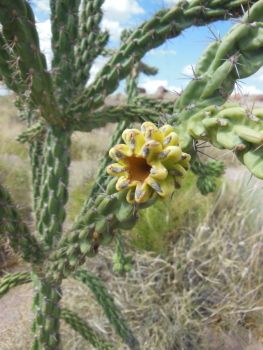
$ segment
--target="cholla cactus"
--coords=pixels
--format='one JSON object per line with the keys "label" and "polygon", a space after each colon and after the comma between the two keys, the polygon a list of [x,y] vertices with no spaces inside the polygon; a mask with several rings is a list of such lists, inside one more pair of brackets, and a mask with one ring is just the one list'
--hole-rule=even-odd
{"label": "cholla cactus", "polygon": [[[111,349],[111,345],[85,322],[70,310],[62,309],[60,304],[62,279],[70,275],[79,280],[92,290],[117,333],[131,349],[138,349],[139,345],[107,291],[96,277],[79,268],[87,256],[91,257],[97,254],[99,246],[110,243],[116,231],[132,228],[136,224],[138,210],[151,204],[150,198],[155,190],[160,196],[170,193],[179,180],[188,165],[189,157],[183,155],[189,152],[194,160],[193,140],[200,139],[213,143],[216,147],[232,149],[253,174],[263,179],[262,134],[262,110],[254,110],[249,112],[242,108],[225,104],[237,80],[249,76],[258,70],[263,64],[263,43],[262,36],[263,0],[181,0],[173,8],[160,11],[126,36],[119,49],[115,51],[90,85],[86,86],[94,58],[103,53],[109,35],[100,30],[103,0],[51,0],[52,44],[53,53],[52,70],[48,71],[45,57],[40,50],[34,15],[29,2],[25,0],[0,0],[0,75],[6,86],[18,95],[17,105],[28,124],[28,128],[19,139],[28,142],[32,169],[33,208],[35,221],[30,229],[25,223],[7,189],[0,187],[0,215],[1,233],[8,237],[12,246],[32,267],[32,272],[5,276],[0,282],[0,295],[4,295],[12,286],[33,281],[34,291],[33,349],[59,350],[60,346],[60,319],[62,318],[94,346],[100,349]],[[111,147],[119,143],[124,129],[134,122],[152,122],[157,126],[162,112],[169,114],[169,135],[164,135],[152,124],[147,123],[154,135],[160,134],[163,149],[156,156],[161,162],[157,164],[146,156],[154,154],[153,143],[146,144],[145,153],[146,163],[128,152],[128,159],[128,179],[133,173],[135,163],[147,170],[147,190],[130,191],[127,202],[125,191],[116,191],[116,179],[105,175],[107,166],[110,162],[107,155],[102,163],[95,184],[72,228],[67,232],[62,232],[66,214],[65,206],[67,202],[71,136],[74,131],[89,131],[110,122],[119,122],[111,142]],[[222,40],[212,43],[203,54],[195,69],[195,76],[174,105],[139,97],[132,93],[140,62],[146,52],[160,45],[166,40],[177,36],[191,26],[201,26],[220,19],[237,18],[244,14],[243,18]],[[131,88],[127,105],[113,107],[104,107],[104,99],[116,89],[120,81],[125,78]],[[136,135],[137,131],[126,131],[123,138],[131,146],[132,135]],[[147,130],[139,132],[136,141],[147,135]],[[101,188],[105,189],[104,193],[99,193]]]}

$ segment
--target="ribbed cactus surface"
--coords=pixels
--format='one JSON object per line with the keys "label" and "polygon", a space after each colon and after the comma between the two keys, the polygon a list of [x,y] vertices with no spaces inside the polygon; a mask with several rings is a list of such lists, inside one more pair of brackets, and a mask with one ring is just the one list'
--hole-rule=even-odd
{"label": "ribbed cactus surface", "polygon": [[[17,96],[17,106],[23,119],[27,124],[27,128],[20,136],[20,141],[28,144],[29,155],[31,162],[34,224],[27,226],[7,189],[0,185],[0,214],[1,234],[7,236],[13,249],[31,265],[33,271],[4,276],[0,281],[0,297],[14,286],[32,281],[34,290],[33,307],[34,311],[32,348],[36,350],[57,350],[61,348],[59,327],[61,318],[94,346],[100,349],[114,349],[114,345],[109,343],[101,334],[91,328],[89,324],[71,310],[61,308],[62,289],[61,285],[62,279],[70,275],[90,288],[116,332],[131,349],[139,349],[139,344],[105,287],[98,278],[83,270],[78,270],[87,257],[96,256],[100,246],[107,245],[123,230],[128,230],[136,224],[139,210],[172,193],[189,168],[198,176],[197,185],[202,193],[206,194],[215,189],[218,177],[223,173],[223,164],[212,162],[205,164],[197,160],[194,144],[199,140],[212,143],[216,148],[233,150],[244,165],[257,177],[263,179],[263,113],[262,109],[247,110],[240,106],[227,103],[237,81],[253,74],[263,65],[263,0],[181,0],[174,7],[160,11],[132,31],[124,31],[119,49],[109,50],[106,46],[110,34],[101,30],[103,0],[50,0],[53,54],[52,69],[48,71],[46,59],[40,48],[34,15],[29,0],[0,0],[0,78]],[[179,36],[184,30],[192,26],[203,26],[218,20],[238,18],[238,22],[225,37],[210,44],[201,57],[195,68],[194,77],[174,104],[138,96],[138,74],[154,75],[157,71],[143,62],[142,58],[149,50],[162,44],[168,39]],[[108,152],[101,162],[95,183],[72,227],[65,232],[63,225],[65,221],[67,204],[71,137],[75,130],[85,132],[104,126],[109,122],[118,123],[110,144],[110,156],[116,161],[112,166]],[[126,79],[127,104],[118,106],[104,106],[105,97],[115,91],[122,79]],[[117,239],[117,249],[115,259],[115,269],[122,272],[129,269],[129,258],[123,256],[121,239]],[[91,84],[87,85],[94,60],[101,54],[108,57],[107,62]],[[144,123],[140,130],[132,126],[134,122]],[[169,125],[162,125],[163,115],[169,118]]]}

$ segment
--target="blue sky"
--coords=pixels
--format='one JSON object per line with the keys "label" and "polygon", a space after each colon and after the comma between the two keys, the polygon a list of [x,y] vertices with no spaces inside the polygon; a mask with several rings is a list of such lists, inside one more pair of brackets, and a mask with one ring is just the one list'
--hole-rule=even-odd
{"label": "blue sky", "polygon": [[[174,91],[178,91],[186,85],[190,78],[191,74],[191,65],[194,65],[204,49],[212,39],[212,35],[208,28],[203,27],[199,28],[194,27],[187,30],[179,37],[168,41],[158,48],[151,51],[145,56],[144,61],[151,65],[158,67],[159,72],[156,76],[149,78],[142,75],[140,79],[140,86],[145,87],[150,94],[155,91],[157,87],[161,85]],[[104,15],[102,23],[102,27],[108,29],[111,34],[110,46],[118,47],[119,41],[119,35],[124,28],[137,26],[143,21],[151,17],[154,13],[162,8],[173,6],[178,0],[106,0],[103,7]],[[41,41],[41,47],[51,62],[50,36],[49,5],[49,0],[31,0],[34,9]],[[263,68],[254,76],[246,79],[242,85],[244,93],[258,94],[263,93]],[[220,21],[210,26],[214,33],[218,33],[222,36],[226,33],[233,24],[233,22],[224,22]],[[92,80],[106,60],[99,57],[92,69]]]}

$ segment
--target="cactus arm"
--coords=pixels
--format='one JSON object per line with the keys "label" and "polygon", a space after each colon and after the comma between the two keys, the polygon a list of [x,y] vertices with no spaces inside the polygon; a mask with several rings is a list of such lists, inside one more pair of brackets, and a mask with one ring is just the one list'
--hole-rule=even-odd
{"label": "cactus arm", "polygon": [[4,38],[1,32],[0,33],[0,75],[8,88],[18,93],[20,92],[24,92],[25,89],[20,77],[14,69],[13,70],[11,66],[15,64],[15,60],[11,52],[11,48],[9,48],[7,43]]}
{"label": "cactus arm", "polygon": [[61,289],[61,282],[51,279],[47,279],[39,267],[37,273],[33,272],[31,276],[33,284],[34,295],[33,298],[33,308],[34,316],[32,328],[34,335],[32,350],[39,349],[56,350],[60,350],[60,334],[59,330],[60,326],[60,316],[61,312],[60,301],[62,296]]}
{"label": "cactus arm", "polygon": [[7,235],[10,241],[10,244],[14,251],[22,255],[25,260],[34,263],[38,263],[42,261],[43,255],[42,250],[39,244],[36,239],[31,233],[27,225],[22,221],[21,216],[8,191],[0,183],[0,218],[1,232]]}
{"label": "cactus arm", "polygon": [[137,340],[134,336],[129,328],[126,324],[125,320],[115,303],[112,297],[108,292],[107,288],[103,285],[100,279],[91,274],[85,270],[78,270],[73,276],[76,280],[80,281],[86,285],[93,293],[96,298],[98,303],[102,306],[106,316],[117,333],[130,348],[131,349],[139,349],[139,344]]}
{"label": "cactus arm", "polygon": [[28,272],[20,272],[12,274],[7,274],[0,278],[0,298],[7,293],[10,289],[20,285],[25,284],[31,282],[31,274]]}
{"label": "cactus arm", "polygon": [[148,76],[153,76],[157,74],[158,73],[158,69],[155,67],[149,65],[143,62],[140,62],[139,65],[139,69],[140,73],[142,73]]}
{"label": "cactus arm", "polygon": [[104,48],[107,43],[110,35],[106,32],[101,32],[100,25],[102,18],[102,7],[104,0],[93,1],[91,0],[83,0],[81,9],[79,30],[77,43],[75,51],[75,59],[76,79],[76,83],[79,88],[83,88],[88,80],[90,75],[90,70],[93,62],[96,57],[101,54]]}
{"label": "cactus arm", "polygon": [[223,175],[225,169],[224,168],[224,163],[220,161],[215,161],[215,160],[204,162],[200,161],[199,159],[195,159],[191,164],[191,170],[197,177],[197,181],[196,183],[197,187],[201,193],[201,194],[206,195],[212,192],[215,192],[219,178]]}
{"label": "cactus arm", "polygon": [[35,122],[40,117],[35,109],[34,111],[33,105],[29,106],[21,99],[17,101],[17,106],[20,112],[20,118],[28,123],[28,129],[19,136],[17,140],[22,143],[29,142],[29,155],[31,163],[32,179],[33,205],[34,212],[37,214],[38,203],[40,199],[40,193],[41,179],[42,173],[41,173],[43,161],[43,143],[45,135],[45,128],[43,122]]}
{"label": "cactus arm", "polygon": [[184,119],[191,115],[199,109],[214,103],[219,105],[225,102],[233,90],[237,80],[245,78],[253,74],[262,66],[263,58],[263,38],[262,34],[263,6],[263,1],[259,0],[249,11],[249,15],[246,13],[241,23],[232,28],[228,34],[219,42],[212,43],[201,58],[197,65],[194,78],[189,84],[177,101],[175,105],[175,112],[180,113],[179,119]]}
{"label": "cactus arm", "polygon": [[35,24],[33,12],[28,2],[24,0],[14,1],[0,0],[0,21],[3,27],[3,34],[8,44],[13,50],[14,54],[18,61],[19,71],[24,82],[26,82],[31,97],[34,103],[40,107],[43,117],[52,123],[54,114],[57,110],[52,90],[52,83],[50,74],[47,71],[45,56],[41,53],[39,45],[39,40]]}
{"label": "cactus arm", "polygon": [[[157,122],[161,115],[173,115],[174,105],[174,101],[168,101],[139,96],[135,98],[133,102],[126,105],[108,106],[92,113],[89,113],[79,120],[76,118],[72,123],[72,129],[76,131],[84,131],[88,132],[98,127],[102,127],[109,123],[114,123],[126,120],[130,123],[135,122],[142,122],[148,120],[148,121]],[[46,124],[41,121],[33,124],[19,135],[17,139],[20,143],[32,142],[38,138],[43,138],[46,128]]]}
{"label": "cactus arm", "polygon": [[259,109],[247,110],[241,107],[233,105],[226,104],[220,107],[212,105],[200,111],[180,124],[176,129],[184,143],[182,148],[187,149],[191,148],[192,140],[204,140],[209,142],[219,149],[224,149],[233,150],[236,154],[241,162],[247,167],[252,174],[263,180],[263,159],[262,155],[263,135],[263,110]]}
{"label": "cactus arm", "polygon": [[96,331],[92,329],[90,325],[77,315],[77,314],[66,308],[62,308],[61,313],[61,319],[62,319],[68,324],[85,339],[95,348],[99,350],[114,350],[114,346],[109,343]]}
{"label": "cactus arm", "polygon": [[43,239],[47,248],[51,248],[59,239],[62,233],[62,227],[66,216],[65,207],[68,197],[67,186],[68,188],[69,166],[70,158],[69,154],[71,133],[52,127],[48,127],[47,130],[43,151],[44,157],[41,172],[41,183],[40,200],[36,211],[38,232],[41,239]]}
{"label": "cactus arm", "polygon": [[60,106],[64,109],[74,92],[74,80],[75,72],[73,68],[75,59],[74,54],[74,50],[78,34],[78,27],[79,23],[78,19],[79,15],[78,15],[80,0],[69,0],[65,1],[59,0],[52,4],[51,16],[52,38],[52,47],[53,53],[52,68],[54,73],[53,78],[56,88],[56,96]]}
{"label": "cactus arm", "polygon": [[138,106],[132,103],[127,105],[113,106],[106,107],[93,113],[89,113],[86,115],[69,122],[72,123],[72,128],[76,131],[91,131],[92,129],[104,126],[108,123],[113,123],[120,122],[126,120],[130,123],[132,122],[149,120],[153,121],[159,118],[159,112],[152,109],[144,108],[144,106]]}
{"label": "cactus arm", "polygon": [[[177,36],[185,29],[193,25],[200,26],[221,19],[226,19],[232,16],[230,10],[235,12],[235,15],[242,14],[241,4],[245,9],[247,6],[247,1],[240,1],[232,0],[225,3],[222,9],[222,3],[215,2],[210,5],[202,6],[203,2],[189,2],[183,1],[171,9],[160,11],[148,21],[145,22],[134,31],[98,74],[93,84],[84,90],[82,94],[74,100],[69,110],[69,113],[81,113],[87,109],[91,110],[101,106],[106,96],[117,88],[119,81],[129,74],[134,64],[140,60],[147,51],[160,45],[166,40]],[[257,1],[251,1],[252,4]]]}
{"label": "cactus arm", "polygon": [[159,113],[159,118],[161,114],[166,115],[170,115],[172,116],[174,112],[174,101],[169,101],[158,99],[154,99],[147,96],[139,96],[134,99],[134,103],[138,106],[141,106],[142,108],[146,108],[150,110],[153,110]]}

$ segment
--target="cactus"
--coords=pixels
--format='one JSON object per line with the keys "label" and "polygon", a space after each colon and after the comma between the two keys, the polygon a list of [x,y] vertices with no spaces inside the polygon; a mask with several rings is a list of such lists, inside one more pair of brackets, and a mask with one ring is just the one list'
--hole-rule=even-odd
{"label": "cactus", "polygon": [[[61,280],[70,275],[88,286],[94,294],[116,332],[131,349],[139,348],[138,342],[100,280],[86,271],[77,269],[84,263],[86,257],[96,255],[100,246],[110,244],[116,232],[134,227],[140,209],[149,206],[160,197],[171,194],[188,167],[189,159],[188,152],[195,161],[194,139],[211,142],[215,147],[233,150],[255,177],[263,178],[262,145],[263,141],[262,110],[248,111],[241,107],[225,103],[237,81],[256,72],[263,64],[263,38],[262,34],[263,0],[182,0],[172,8],[160,11],[133,31],[124,33],[119,50],[112,51],[105,48],[109,34],[100,30],[103,0],[86,0],[50,1],[51,12],[53,57],[52,70],[48,71],[45,57],[40,50],[34,15],[29,2],[25,0],[0,0],[0,76],[6,85],[17,94],[17,106],[28,127],[20,136],[20,140],[27,143],[32,167],[32,181],[34,225],[27,226],[7,189],[0,185],[0,212],[1,234],[6,235],[15,251],[31,264],[31,275],[24,273],[4,276],[0,281],[0,296],[14,286],[32,281],[34,288],[33,308],[34,312],[33,330],[34,334],[33,349],[60,350],[60,320],[63,319],[93,345],[99,349],[113,348],[106,340],[71,310],[61,309]],[[237,18],[244,16],[223,39],[210,44],[198,62],[193,79],[175,103],[157,101],[137,95],[136,81],[139,73],[154,74],[155,70],[145,65],[141,59],[148,51],[181,34],[186,27],[206,25],[220,19]],[[110,154],[120,165],[111,167],[109,155],[105,156],[93,187],[72,227],[67,232],[63,232],[68,194],[68,169],[70,162],[70,144],[72,133],[77,130],[89,131],[102,126],[109,122],[119,123],[112,137]],[[199,175],[199,188],[204,194],[214,189],[215,178],[222,173],[222,167],[217,164],[203,165],[192,163],[192,170]],[[104,99],[116,89],[120,81],[126,78],[128,99],[126,104],[115,107],[104,107]],[[108,61],[98,74],[94,82],[86,86],[92,64],[99,54],[109,55]],[[105,176],[107,165],[110,175],[120,175],[120,169],[129,181],[128,187],[132,188],[127,198],[128,190],[124,181]],[[144,122],[141,132],[134,128],[126,130],[134,122]],[[170,126],[162,126],[162,114],[168,114]],[[145,178],[135,177],[143,170],[147,170],[148,182],[144,183]],[[126,145],[118,145],[122,134]],[[134,174],[136,183],[131,184],[130,179]],[[126,148],[122,155],[119,148]]]}

